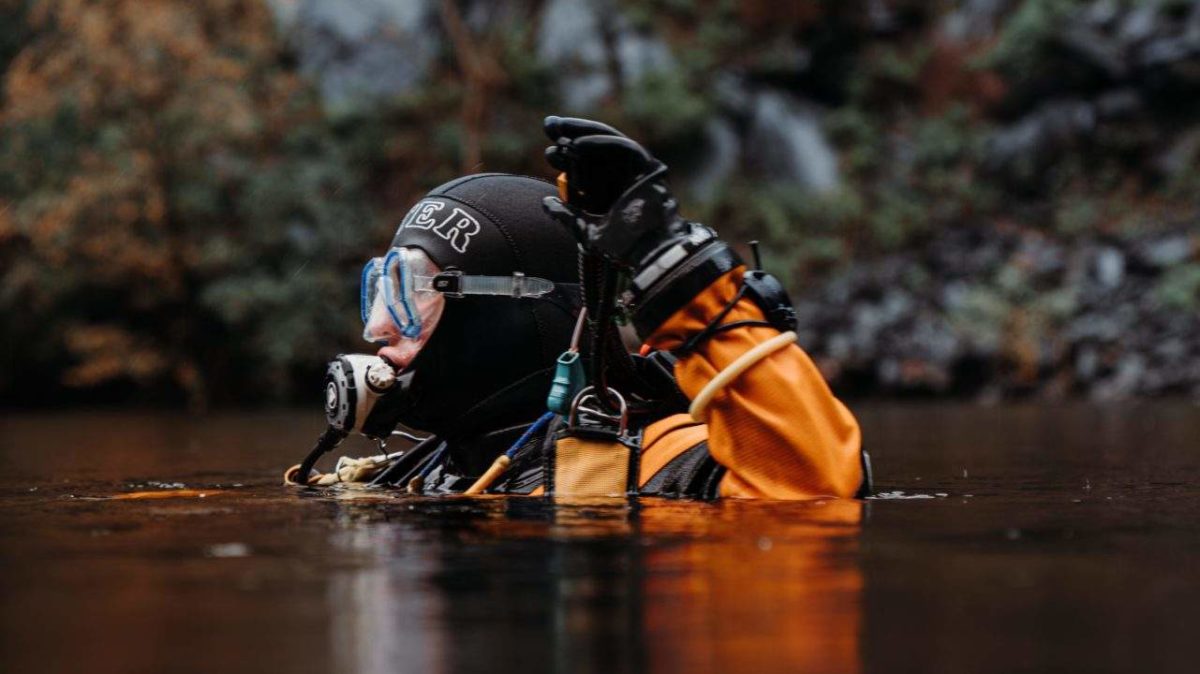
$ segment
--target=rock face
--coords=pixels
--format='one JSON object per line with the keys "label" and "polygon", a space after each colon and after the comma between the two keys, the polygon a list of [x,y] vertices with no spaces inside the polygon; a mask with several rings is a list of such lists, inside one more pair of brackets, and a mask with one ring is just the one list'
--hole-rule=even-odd
{"label": "rock face", "polygon": [[697,168],[687,177],[688,187],[693,196],[701,199],[710,194],[732,175],[739,165],[742,141],[733,125],[726,118],[714,117],[705,126],[705,147],[700,159],[696,164]]}
{"label": "rock face", "polygon": [[[1130,4],[1096,0],[1079,7],[1053,26],[1045,47],[1059,54],[1036,73],[1023,73],[1011,99],[1020,102],[1017,119],[995,132],[988,145],[988,166],[995,174],[1020,183],[1030,184],[1056,154],[1095,143],[1118,124],[1139,121],[1161,130],[1176,127],[1180,114],[1200,101],[1200,3],[1169,3],[1164,0]],[[1185,169],[1200,143],[1194,130],[1186,134],[1162,133],[1138,140],[1139,149],[1168,177]],[[942,32],[955,37],[980,36],[969,26],[986,24],[987,10],[973,19],[958,17],[966,8],[950,15]],[[1001,4],[1005,3],[969,2],[965,6]],[[1055,91],[1055,98],[1046,101],[1044,91]]]}
{"label": "rock face", "polygon": [[[709,192],[741,167],[751,171],[766,181],[791,185],[798,189],[821,192],[836,188],[839,184],[837,155],[823,132],[823,113],[815,106],[775,89],[751,90],[737,73],[727,72],[716,76],[713,88],[721,111],[706,124],[700,158],[693,167],[678,167],[686,185],[695,196]],[[587,115],[607,99],[618,94],[617,88],[629,85],[648,75],[673,70],[677,65],[667,44],[660,37],[634,30],[610,0],[550,0],[541,14],[537,44],[539,58],[565,76],[559,78],[560,94],[565,111]],[[754,163],[747,163],[740,149],[748,143],[756,147]]]}
{"label": "rock face", "polygon": [[1054,159],[1055,154],[1083,141],[1095,130],[1097,124],[1095,107],[1091,103],[1077,100],[1060,100],[1045,103],[1010,126],[998,131],[989,139],[988,164],[990,168],[1000,171],[1016,171],[1023,162],[1023,170],[1039,172],[1044,169],[1046,163]]}
{"label": "rock face", "polygon": [[[1065,395],[1076,392],[1099,399],[1178,393],[1200,396],[1200,237],[1194,224],[1138,235],[1044,233],[1028,226],[980,224],[1007,219],[964,214],[961,221],[918,248],[855,263],[797,295],[803,343],[837,385],[866,394]],[[1064,157],[1120,156],[1121,170],[1166,182],[1196,170],[1200,150],[1200,2],[1094,0],[1073,5],[1044,26],[1043,43],[1020,45],[1021,58],[1042,49],[1033,67],[1008,73],[1001,94],[981,98],[977,179],[1046,210],[1037,199],[1056,189],[1047,178]],[[721,66],[704,85],[704,101],[710,110],[689,163],[672,164],[673,174],[689,200],[702,200],[737,176],[801,191],[824,194],[860,177],[840,171],[838,154],[824,132],[825,105],[843,105],[813,87],[811,76],[831,49],[816,40],[779,46],[766,66]],[[328,106],[337,109],[376,102],[425,84],[444,47],[436,0],[270,0],[305,72],[316,78]],[[539,4],[475,0],[462,5],[471,29],[483,34],[498,16],[518,16],[537,6],[535,49],[539,62],[556,72],[558,112],[588,116],[617,104],[646,76],[675,73],[680,65],[661,32],[631,23],[619,0],[547,0]],[[962,0],[933,23],[928,36],[942,44],[986,45],[1031,3],[1014,0]],[[895,36],[910,18],[893,3],[872,0],[864,4],[869,31]],[[877,158],[883,171],[914,159],[907,139],[897,135],[891,155]],[[1097,220],[1080,215],[1086,231]]]}
{"label": "rock face", "polygon": [[950,40],[963,41],[985,39],[994,34],[997,23],[1003,14],[1011,8],[1014,0],[965,0],[960,2],[958,8],[944,16],[940,28],[941,34]]}
{"label": "rock face", "polygon": [[[1200,254],[1200,234],[1185,229],[1141,238],[1078,241],[1067,247],[1035,231],[1004,231],[992,228],[953,230],[935,240],[921,253],[896,254],[874,263],[853,266],[824,284],[799,296],[800,340],[835,383],[849,390],[873,394],[951,393],[989,397],[1030,393],[1054,398],[1076,392],[1101,400],[1172,394],[1200,396]],[[1193,270],[1193,278],[1176,279],[1180,270]],[[1163,270],[1187,260],[1192,261],[1166,274]]]}
{"label": "rock face", "polygon": [[613,83],[606,67],[607,51],[601,31],[601,16],[589,0],[552,0],[543,11],[538,38],[538,57],[560,72],[569,73],[569,77],[559,78],[563,84],[562,95],[568,111],[586,110],[612,91]]}
{"label": "rock face", "polygon": [[802,189],[819,192],[832,190],[839,185],[837,156],[823,133],[821,116],[817,109],[774,91],[763,91],[754,98],[751,126],[748,142],[756,148],[757,168],[760,174],[776,181],[790,183]]}
{"label": "rock face", "polygon": [[538,54],[542,61],[564,75],[559,78],[563,103],[567,112],[586,114],[605,98],[615,94],[618,86],[635,82],[651,73],[674,68],[675,62],[668,45],[656,36],[643,34],[633,30],[610,0],[551,0],[542,11],[538,39]]}
{"label": "rock face", "polygon": [[301,71],[315,79],[327,107],[335,110],[367,105],[403,93],[424,81],[440,47],[439,40],[430,37],[437,29],[437,4],[428,0],[269,0],[283,31],[299,58]]}

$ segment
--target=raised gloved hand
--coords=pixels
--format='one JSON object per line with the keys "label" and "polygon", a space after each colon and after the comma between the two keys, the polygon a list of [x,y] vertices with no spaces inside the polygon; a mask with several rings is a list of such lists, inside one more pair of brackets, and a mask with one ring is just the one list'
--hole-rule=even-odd
{"label": "raised gloved hand", "polygon": [[554,144],[546,149],[547,161],[564,175],[560,177],[560,198],[548,197],[543,201],[546,212],[569,228],[584,246],[631,270],[630,295],[625,298],[633,311],[634,326],[644,338],[719,277],[742,263],[734,251],[717,238],[713,230],[680,217],[676,202],[665,182],[667,167],[639,144],[607,125],[588,120],[550,116],[544,121],[544,130]]}

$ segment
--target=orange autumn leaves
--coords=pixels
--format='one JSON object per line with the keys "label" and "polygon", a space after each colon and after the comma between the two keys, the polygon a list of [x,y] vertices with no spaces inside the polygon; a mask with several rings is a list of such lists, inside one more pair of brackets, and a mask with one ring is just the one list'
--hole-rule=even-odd
{"label": "orange autumn leaves", "polygon": [[73,365],[63,375],[64,384],[86,387],[126,378],[143,383],[158,381],[186,391],[196,402],[204,395],[200,364],[187,337],[205,329],[194,311],[208,281],[230,270],[228,261],[213,249],[238,249],[248,222],[233,206],[260,164],[274,162],[285,134],[315,115],[307,88],[295,74],[279,66],[283,53],[269,9],[259,0],[42,0],[32,3],[26,17],[31,35],[8,65],[0,114],[0,166],[9,182],[0,181],[0,261],[0,290],[6,305],[28,309],[28,320],[56,323],[56,334]]}

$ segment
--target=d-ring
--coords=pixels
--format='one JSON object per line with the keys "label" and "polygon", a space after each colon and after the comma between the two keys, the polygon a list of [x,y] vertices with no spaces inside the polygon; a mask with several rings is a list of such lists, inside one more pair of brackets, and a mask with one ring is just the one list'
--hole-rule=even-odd
{"label": "d-ring", "polygon": [[600,398],[595,394],[594,386],[587,386],[578,393],[572,402],[568,417],[568,429],[575,428],[578,418],[578,413],[581,408],[590,415],[618,423],[618,435],[625,436],[628,424],[628,413],[627,404],[623,396],[617,391],[611,388],[607,391],[615,396],[619,404],[619,411],[617,415],[607,414],[597,409],[584,406],[585,401],[592,400],[598,403]]}

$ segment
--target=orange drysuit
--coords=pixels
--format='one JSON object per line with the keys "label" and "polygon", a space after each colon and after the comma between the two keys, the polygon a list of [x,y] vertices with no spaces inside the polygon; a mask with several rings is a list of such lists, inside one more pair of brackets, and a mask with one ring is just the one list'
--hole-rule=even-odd
{"label": "orange drysuit", "polygon": [[[644,429],[637,484],[645,494],[791,499],[827,496],[852,498],[865,480],[860,431],[854,416],[833,394],[808,355],[794,342],[770,353],[719,390],[704,412],[704,424],[681,413],[653,422]],[[719,332],[677,362],[675,372],[679,387],[691,400],[705,385],[739,356],[780,334],[776,329],[756,324]],[[718,279],[688,305],[673,315],[646,342],[655,350],[674,350],[709,324],[737,294],[745,268],[741,266]],[[742,297],[721,323],[749,320],[764,321],[764,314],[752,300]],[[705,448],[722,470],[704,472],[690,456]],[[663,474],[690,471],[688,478],[671,487],[664,483]],[[713,485],[695,486],[706,477],[718,481]],[[543,493],[540,486],[530,493]]]}
{"label": "orange drysuit", "polygon": [[[853,415],[833,394],[809,356],[794,343],[767,355],[720,390],[705,412],[706,424],[693,426],[688,415],[676,415],[653,423],[645,430],[640,469],[642,485],[675,455],[706,439],[713,458],[728,470],[718,485],[720,496],[787,499],[820,496],[852,497],[863,482],[860,429]],[[780,334],[773,327],[750,326],[717,333],[675,365],[679,388],[692,399],[710,380],[747,350]],[[669,318],[647,341],[652,349],[678,348],[689,336],[699,332],[730,302],[741,286],[744,267],[739,267],[717,280],[686,307]],[[761,309],[752,301],[743,297],[722,322],[765,319]]]}
{"label": "orange drysuit", "polygon": [[[751,323],[716,332],[675,362],[676,385],[692,401],[726,369],[728,381],[717,390],[695,420],[690,414],[674,414],[642,427],[640,447],[625,440],[596,441],[574,436],[566,449],[556,427],[563,419],[551,421],[540,437],[526,432],[512,458],[503,453],[483,476],[476,478],[422,470],[431,456],[441,456],[444,441],[423,453],[413,453],[410,465],[396,463],[400,482],[411,485],[417,478],[424,493],[472,493],[544,494],[549,483],[558,496],[637,494],[699,498],[727,497],[785,499],[824,497],[851,498],[869,486],[869,466],[862,451],[859,426],[850,411],[836,399],[805,351],[765,323],[764,313],[753,300],[738,295],[743,283],[744,265],[723,275],[663,323],[646,342],[654,350],[676,351],[721,316],[721,324]],[[740,371],[729,366],[750,351],[767,354]],[[738,301],[722,316],[736,296]]]}

